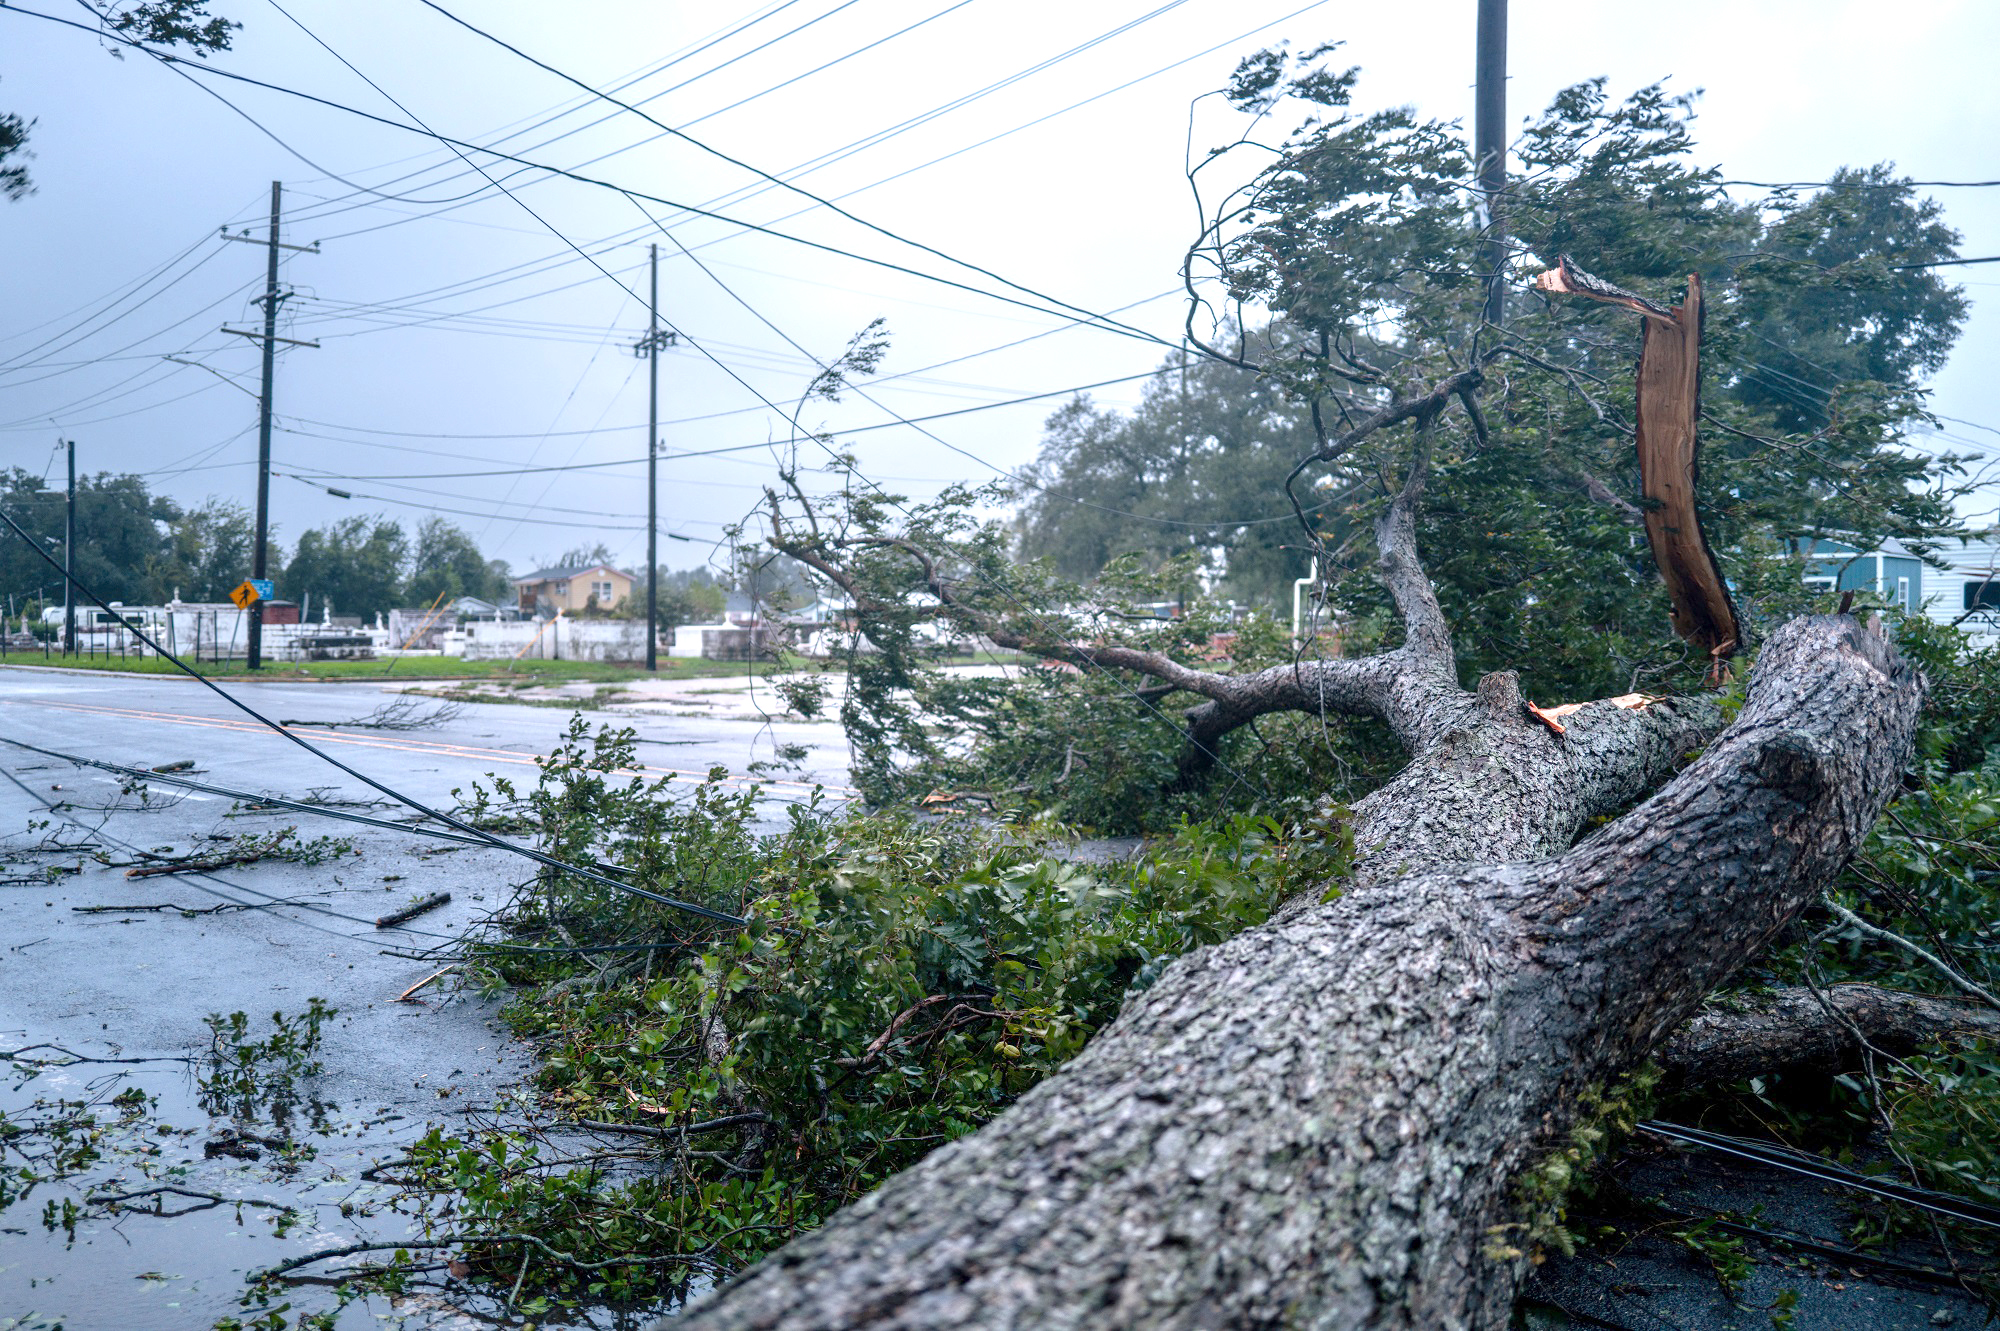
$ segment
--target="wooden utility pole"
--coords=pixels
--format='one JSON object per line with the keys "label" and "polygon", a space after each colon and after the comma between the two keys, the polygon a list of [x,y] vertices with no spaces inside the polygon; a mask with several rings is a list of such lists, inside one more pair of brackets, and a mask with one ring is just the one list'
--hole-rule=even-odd
{"label": "wooden utility pole", "polygon": [[74,585],[74,556],[76,540],[76,483],[75,442],[71,440],[65,443],[67,454],[67,506],[64,551],[64,568],[65,626],[64,655],[74,654],[77,648]]}
{"label": "wooden utility pole", "polygon": [[657,671],[657,585],[658,569],[657,546],[657,463],[659,447],[658,407],[658,368],[660,350],[676,344],[676,334],[661,329],[658,309],[658,246],[649,244],[650,273],[649,332],[633,347],[636,354],[649,360],[649,408],[647,454],[647,634],[645,663],[647,671]]}
{"label": "wooden utility pole", "polygon": [[[648,671],[657,671],[657,575],[658,571],[657,538],[658,375],[659,359],[656,346],[648,358],[649,372],[648,464],[647,617],[646,667]],[[658,244],[650,244],[649,249],[650,271],[649,304],[649,341],[657,340],[659,328],[658,309]]]}
{"label": "wooden utility pole", "polygon": [[1478,0],[1476,43],[1475,152],[1478,185],[1485,202],[1487,250],[1489,270],[1487,294],[1483,315],[1485,322],[1497,326],[1505,320],[1504,274],[1508,256],[1502,200],[1506,185],[1507,128],[1506,124],[1507,0]]}
{"label": "wooden utility pole", "polygon": [[[263,300],[264,316],[259,413],[259,446],[256,503],[256,525],[252,578],[261,580],[267,577],[268,541],[268,513],[276,327],[279,298],[278,283],[282,182],[273,181],[267,251],[267,284]],[[247,665],[250,670],[261,669],[263,603],[261,598],[249,606]]]}
{"label": "wooden utility pole", "polygon": [[[252,578],[265,580],[268,561],[268,514],[275,361],[275,347],[278,342],[317,348],[317,343],[279,337],[275,331],[281,295],[278,288],[279,249],[318,254],[318,243],[308,247],[281,243],[282,182],[272,181],[269,232],[264,243],[267,249],[267,283],[263,298],[264,324],[262,333],[225,327],[222,331],[262,341],[262,371],[259,404],[259,446]],[[263,600],[259,598],[248,607],[247,666],[253,671],[261,668]],[[224,229],[223,239],[249,241],[248,235],[232,236]]]}

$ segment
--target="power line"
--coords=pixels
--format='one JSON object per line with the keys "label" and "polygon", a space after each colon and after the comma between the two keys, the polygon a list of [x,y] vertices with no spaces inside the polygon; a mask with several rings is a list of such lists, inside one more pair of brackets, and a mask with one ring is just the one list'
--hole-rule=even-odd
{"label": "power line", "polygon": [[0,520],[86,599],[112,616],[113,621],[161,657],[235,708],[327,764],[414,811],[494,847],[528,858],[548,868],[600,883],[605,886],[722,923],[742,926],[744,919],[637,887],[535,850],[508,842],[451,815],[434,809],[353,768],[270,719],[168,651],[71,574],[2,509]]}
{"label": "power line", "polygon": [[[700,343],[686,336],[684,332],[676,327],[669,321],[662,319],[661,322],[666,326],[668,330],[674,333],[689,345],[693,347],[754,395],[772,409],[790,422],[796,432],[805,433],[799,424],[794,413],[787,412],[772,401],[726,364],[717,358]],[[697,261],[703,269],[724,291],[741,304],[763,323],[774,331],[785,341],[810,359],[814,359],[806,349],[785,333],[753,307],[718,277]],[[1099,663],[1091,660],[1087,657],[1083,657],[1089,664],[1117,682],[1132,696],[1164,720],[1168,719],[1153,700],[1148,698],[1142,693],[1125,684]],[[559,230],[545,219],[531,207],[514,195],[513,191],[508,191],[496,181],[496,185],[504,191],[526,212],[551,231],[555,235],[569,244],[581,255],[585,252]],[[1265,794],[1246,779],[1221,757],[1221,755],[1210,750],[1203,746],[1209,757],[1225,770],[1236,781],[1255,796]],[[807,438],[811,438],[837,462],[846,466],[851,474],[866,481],[865,477],[847,460],[840,458],[822,438],[808,434]],[[998,588],[1003,596],[1012,601],[1023,611],[1032,615],[1034,612],[1020,603],[1019,598],[1004,588]],[[885,500],[902,509],[903,506],[870,480],[869,485]],[[396,100],[359,72],[355,70],[356,75],[367,81],[394,104]],[[351,69],[355,68],[337,53],[333,53],[330,47],[326,47],[324,42],[314,36],[313,40],[332,53]],[[859,394],[877,407],[894,415],[893,411],[864,393]],[[664,226],[660,226],[660,230],[685,253],[687,252]],[[603,270],[603,266],[597,262],[595,258],[586,255],[591,263],[605,272],[607,277],[611,276],[608,270]],[[918,429],[929,437],[942,443],[935,435],[919,426]],[[292,18],[294,23],[311,36],[310,30],[306,29],[296,19]],[[1173,0],[1174,4],[1183,3],[1185,0]],[[425,4],[430,4],[432,0],[424,0]],[[623,282],[618,282],[619,287],[623,288]],[[271,1],[276,8],[276,0]],[[613,282],[617,282],[617,278],[612,278]],[[907,425],[909,422],[900,422]],[[409,114],[406,109],[404,114]],[[641,206],[641,212],[645,211]],[[656,219],[655,225],[659,225]],[[396,103],[401,110],[400,104]],[[627,292],[631,294],[628,287]],[[292,17],[287,13],[288,18]],[[286,12],[281,9],[281,13]],[[484,174],[484,169],[480,168]],[[628,197],[632,196],[628,192]],[[907,513],[907,509],[902,510]]]}
{"label": "power line", "polygon": [[[781,0],[733,27],[728,28],[690,45],[666,59],[649,66],[644,66],[632,74],[623,77],[613,88],[620,90],[633,86],[686,60],[692,58],[753,27],[776,14],[797,4],[800,0]],[[568,105],[561,104],[533,124],[523,124],[541,113],[532,113],[502,126],[491,132],[499,136],[492,141],[502,143],[553,123],[590,104],[595,98],[572,99]],[[399,183],[441,167],[450,166],[448,161],[423,167],[382,183],[386,185]],[[538,148],[588,128],[611,117],[606,117],[533,146]],[[333,199],[322,200],[322,204],[338,203],[367,191],[358,191]],[[427,155],[421,153],[384,164],[384,168]],[[731,62],[712,67],[697,78],[708,77]],[[314,220],[319,216],[334,215],[330,213],[312,214],[300,220]],[[782,35],[778,40],[802,30],[807,24]],[[461,172],[445,180],[461,178],[466,173]],[[345,211],[349,209],[338,209],[333,212]],[[370,206],[364,203],[356,206]]]}
{"label": "power line", "polygon": [[[1081,313],[1087,325],[1166,347],[1179,347],[1174,342],[1051,297],[1041,297],[1060,308],[1056,309],[883,259],[871,257],[660,196],[583,175],[579,172],[532,161],[434,131],[420,124],[397,121],[324,97],[186,59],[169,52],[159,51],[119,34],[99,34],[89,26],[56,16],[8,5],[5,11],[41,19],[105,37],[150,56],[182,73],[192,70],[296,97],[404,132],[422,134],[455,149],[478,152],[559,177],[706,218],[746,231],[765,235],[852,260],[1046,314]],[[984,274],[986,270],[946,255],[947,260]],[[1007,285],[1031,294],[1039,293],[988,273]],[[257,122],[227,100],[221,99],[240,115]],[[915,241],[903,241],[918,248],[928,249]],[[1173,5],[1184,4],[1188,0],[1172,0]],[[494,180],[496,188],[506,189],[498,180]],[[811,198],[818,198],[803,190],[797,191]],[[271,132],[258,124],[261,132]],[[200,84],[213,95],[220,95]]]}
{"label": "power line", "polygon": [[[1149,333],[1117,322],[1007,278],[994,271],[867,220],[827,199],[686,134],[683,130],[668,125],[644,111],[595,88],[445,9],[437,0],[420,0],[426,7],[547,72],[648,121],[670,135],[725,162],[752,173],[778,187],[797,194],[869,230],[999,282],[1015,290],[1142,337],[1162,341]],[[1181,6],[1188,0],[1169,0],[1163,5],[1117,30],[1122,32]]]}
{"label": "power line", "polygon": [[1967,181],[1945,180],[1907,180],[1873,181],[1853,179],[1849,180],[1805,180],[1783,181],[1723,180],[1715,183],[1723,186],[1738,185],[1765,188],[1824,188],[1857,189],[1863,188],[1896,189],[1913,187],[1930,188],[1983,188],[2000,186],[2000,180]]}

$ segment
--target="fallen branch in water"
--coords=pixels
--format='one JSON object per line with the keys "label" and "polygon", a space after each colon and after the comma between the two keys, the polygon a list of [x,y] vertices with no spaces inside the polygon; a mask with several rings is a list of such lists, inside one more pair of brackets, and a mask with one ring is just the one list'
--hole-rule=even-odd
{"label": "fallen branch in water", "polygon": [[[97,1057],[77,1053],[64,1047],[48,1043],[39,1043],[12,1050],[0,1050],[0,1062],[22,1063],[31,1066],[67,1066],[74,1063],[134,1064],[162,1061],[193,1063],[199,1060],[189,1056]],[[68,1061],[63,1064],[51,1059],[29,1059],[22,1056],[38,1050],[49,1050],[64,1056]]]}
{"label": "fallen branch in water", "polygon": [[450,1236],[428,1241],[368,1242],[352,1244],[295,1257],[256,1272],[249,1277],[253,1281],[269,1279],[318,1261],[373,1251],[398,1251],[516,1243],[534,1247],[552,1260],[577,1270],[596,1270],[620,1266],[645,1266],[677,1263],[702,1266],[715,1271],[726,1268],[705,1254],[675,1254],[660,1256],[627,1255],[587,1262],[555,1248],[532,1234],[505,1233],[501,1234]]}
{"label": "fallen branch in water", "polygon": [[417,992],[438,979],[456,969],[456,962],[439,970],[415,983],[398,995],[396,1002],[414,1001],[413,997]]}
{"label": "fallen branch in water", "polygon": [[453,701],[440,703],[426,712],[412,697],[402,696],[360,717],[344,721],[282,719],[277,723],[282,726],[310,726],[331,729],[367,729],[397,732],[434,728],[448,723],[463,712],[465,703]]}
{"label": "fallen branch in water", "polygon": [[774,1122],[768,1115],[756,1112],[745,1112],[694,1123],[683,1127],[673,1128],[578,1119],[569,1125],[599,1131],[647,1137],[674,1139],[755,1124],[768,1124]]}
{"label": "fallen branch in water", "polygon": [[158,1185],[125,1193],[92,1195],[85,1198],[86,1204],[113,1206],[152,1196],[156,1202],[154,1213],[175,1216],[189,1214],[209,1207],[197,1207],[174,1213],[164,1213],[159,1199],[168,1195],[190,1198],[214,1205],[244,1205],[290,1212],[299,1208],[291,1204],[255,1198],[232,1198],[216,1193],[170,1185]]}

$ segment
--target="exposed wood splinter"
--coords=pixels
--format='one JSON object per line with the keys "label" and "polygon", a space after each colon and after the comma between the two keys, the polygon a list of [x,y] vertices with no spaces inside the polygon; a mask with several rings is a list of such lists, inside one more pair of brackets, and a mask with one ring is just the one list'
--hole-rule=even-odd
{"label": "exposed wood splinter", "polygon": [[1694,497],[1698,479],[1700,352],[1704,306],[1700,277],[1690,273],[1685,304],[1670,309],[1582,271],[1566,255],[1535,281],[1538,290],[1579,295],[1631,309],[1645,317],[1636,393],[1636,446],[1646,504],[1644,523],[1655,560],[1670,597],[1672,623],[1678,635],[1707,653],[1714,663],[1710,680],[1718,685],[1730,676],[1725,662],[1738,651],[1744,635],[1725,577],[1703,531]]}
{"label": "exposed wood splinter", "polygon": [[400,993],[394,1001],[401,1002],[415,1001],[413,996],[427,986],[456,969],[456,963],[445,967],[418,981]]}
{"label": "exposed wood splinter", "polygon": [[[1566,729],[1561,723],[1561,718],[1569,716],[1591,703],[1571,703],[1545,709],[1529,701],[1526,706],[1529,713],[1558,735],[1566,733]],[[1624,710],[1636,710],[1663,700],[1662,696],[1642,693],[1629,693],[1604,700],[1614,706]]]}

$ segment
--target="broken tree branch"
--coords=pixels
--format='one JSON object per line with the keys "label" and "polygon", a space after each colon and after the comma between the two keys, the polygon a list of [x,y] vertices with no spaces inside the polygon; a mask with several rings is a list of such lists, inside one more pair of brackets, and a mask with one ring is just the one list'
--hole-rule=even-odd
{"label": "broken tree branch", "polygon": [[1965,1001],[1891,990],[1864,983],[1843,983],[1824,987],[1825,1004],[1808,988],[1786,988],[1769,993],[1735,995],[1697,1015],[1662,1047],[1657,1059],[1672,1076],[1689,1085],[1728,1081],[1793,1068],[1835,1071],[1855,1066],[1863,1053],[1862,1040],[1889,1054],[1905,1054],[1935,1040],[1955,1045],[1969,1040],[2000,1038],[2000,1013]]}
{"label": "broken tree branch", "polygon": [[1743,630],[1723,573],[1703,531],[1696,505],[1699,442],[1696,425],[1700,415],[1700,350],[1704,309],[1700,275],[1689,274],[1685,304],[1670,309],[1582,271],[1565,255],[1537,279],[1537,289],[1562,294],[1576,294],[1631,309],[1645,317],[1636,391],[1636,446],[1646,504],[1644,521],[1654,558],[1669,595],[1675,632],[1710,655],[1718,681],[1725,673],[1723,662],[1739,650]]}
{"label": "broken tree branch", "polygon": [[[953,1142],[688,1310],[687,1331],[756,1328],[1319,1326],[1375,1331],[1503,1328],[1528,1257],[1494,1238],[1522,1220],[1511,1182],[1565,1138],[1585,1095],[1643,1057],[1823,889],[1865,836],[1908,761],[1924,687],[1920,674],[1850,619],[1819,617],[1790,622],[1764,646],[1741,718],[1660,792],[1572,848],[1499,864],[1490,826],[1464,829],[1445,817],[1410,823],[1408,872],[1360,879],[1330,904],[1315,903],[1176,961],[1077,1057],[981,1131]],[[1558,737],[1521,715],[1539,747],[1515,743],[1506,769],[1453,736],[1424,760],[1503,807],[1515,804],[1513,785],[1585,729],[1585,708]],[[1384,809],[1355,806],[1357,843]],[[1606,708],[1631,723],[1658,710]],[[1480,690],[1503,707],[1508,689]]]}
{"label": "broken tree branch", "polygon": [[288,828],[276,834],[266,843],[252,850],[228,856],[201,860],[187,860],[128,869],[125,877],[132,879],[187,873],[203,872],[255,863],[278,851],[281,842],[291,836],[294,829]]}
{"label": "broken tree branch", "polygon": [[375,927],[381,929],[394,927],[425,913],[450,903],[451,895],[447,892],[439,892],[427,896],[401,909],[378,918],[375,922]]}

